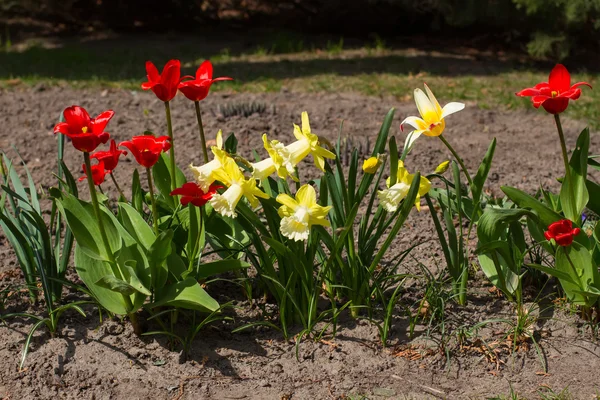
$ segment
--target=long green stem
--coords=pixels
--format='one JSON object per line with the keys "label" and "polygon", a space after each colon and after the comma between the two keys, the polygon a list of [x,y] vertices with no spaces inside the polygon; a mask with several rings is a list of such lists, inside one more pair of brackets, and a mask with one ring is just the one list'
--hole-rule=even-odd
{"label": "long green stem", "polygon": [[569,196],[573,206],[576,204],[575,199],[571,177],[570,167],[566,145],[564,134],[562,126],[560,119],[559,114],[554,114],[555,121],[559,136],[561,146],[562,156],[565,168],[565,174],[567,181],[569,185]]}
{"label": "long green stem", "polygon": [[153,226],[155,235],[158,237],[159,233],[158,224],[158,215],[155,196],[154,195],[154,189],[153,185],[151,172],[150,168],[146,168],[148,182],[150,198],[151,198],[152,213],[153,217]]}
{"label": "long green stem", "polygon": [[199,131],[201,143],[204,159],[204,163],[208,163],[208,155],[203,125],[201,114],[200,105],[199,101],[195,101],[195,107],[198,124]]}
{"label": "long green stem", "polygon": [[120,195],[123,199],[126,199],[122,190],[118,184],[111,170],[110,175],[110,176],[114,184]]}
{"label": "long green stem", "polygon": [[[120,279],[124,279],[118,267],[111,248],[108,239],[102,218],[94,182],[93,180],[90,156],[88,152],[84,152],[84,160],[86,168],[87,181],[89,187],[92,204],[103,244],[106,250],[109,260],[108,260],[114,275]],[[140,332],[139,326],[133,305],[129,296],[127,295],[122,295],[127,309],[131,312],[128,315],[137,335]]]}
{"label": "long green stem", "polygon": [[164,104],[165,104],[165,108],[167,124],[168,135],[170,139],[171,146],[169,151],[170,161],[170,166],[171,190],[175,190],[177,188],[175,164],[175,145],[173,135],[171,115],[170,104],[167,100]]}
{"label": "long green stem", "polygon": [[439,137],[444,144],[448,149],[454,157],[460,166],[469,184],[470,188],[472,188],[473,184],[471,177],[462,159],[457,153],[447,140],[445,138],[443,135],[439,135]]}

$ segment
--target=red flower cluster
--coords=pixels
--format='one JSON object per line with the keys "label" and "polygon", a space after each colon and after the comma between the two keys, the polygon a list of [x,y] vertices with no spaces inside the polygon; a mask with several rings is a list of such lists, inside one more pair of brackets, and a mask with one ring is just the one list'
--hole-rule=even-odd
{"label": "red flower cluster", "polygon": [[222,186],[214,185],[214,184],[210,186],[208,192],[204,192],[197,184],[192,182],[188,182],[181,187],[176,189],[171,192],[171,196],[177,195],[181,195],[181,205],[185,206],[190,203],[197,207],[201,207],[205,205],[213,196],[216,192],[216,190],[222,188]]}
{"label": "red flower cluster", "polygon": [[150,135],[144,135],[140,136],[134,136],[131,141],[120,142],[119,147],[123,146],[128,148],[139,164],[147,168],[152,167],[158,160],[161,153],[170,149],[171,145],[168,136],[155,137]]}
{"label": "red flower cluster", "polygon": [[[104,182],[107,171],[103,162],[101,161],[97,164],[91,166],[93,182],[97,186]],[[79,182],[84,180],[87,179],[87,173],[85,164],[83,164],[82,167],[83,176],[79,178]]]}
{"label": "red flower cluster", "polygon": [[181,64],[179,60],[171,60],[164,67],[162,73],[159,74],[155,65],[149,61],[146,62],[146,67],[148,82],[142,83],[142,89],[147,90],[152,90],[159,99],[165,102],[172,100],[175,96],[178,89],[189,99],[193,101],[200,101],[207,97],[212,83],[220,81],[233,80],[231,77],[221,77],[213,79],[213,67],[210,61],[204,61],[199,67],[196,72],[196,76],[186,76],[182,79],[191,79],[180,83],[180,70]]}
{"label": "red flower cluster", "polygon": [[532,102],[535,108],[543,107],[549,114],[559,114],[566,110],[568,106],[569,100],[576,100],[581,96],[581,91],[578,87],[584,85],[591,87],[587,82],[578,82],[571,86],[571,78],[567,69],[561,64],[557,64],[553,69],[550,74],[548,82],[543,82],[536,85],[532,88],[527,88],[515,94],[518,96],[532,98]]}
{"label": "red flower cluster", "polygon": [[87,111],[83,108],[79,106],[72,106],[64,109],[63,114],[65,121],[56,125],[54,129],[54,133],[61,133],[70,138],[75,148],[80,151],[85,152],[93,152],[100,144],[104,144],[109,140],[110,134],[104,131],[108,123],[115,113],[111,110],[102,113],[92,120]]}
{"label": "red flower cluster", "polygon": [[545,238],[549,241],[553,239],[559,246],[569,246],[572,244],[574,237],[580,233],[580,228],[573,228],[572,221],[567,219],[563,219],[554,223],[549,226],[547,231],[544,234]]}

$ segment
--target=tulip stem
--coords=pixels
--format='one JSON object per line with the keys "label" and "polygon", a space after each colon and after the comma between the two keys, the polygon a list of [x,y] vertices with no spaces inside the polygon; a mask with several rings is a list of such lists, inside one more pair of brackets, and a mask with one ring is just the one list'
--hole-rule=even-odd
{"label": "tulip stem", "polygon": [[571,179],[571,174],[570,167],[566,145],[564,134],[562,126],[560,119],[559,114],[554,114],[554,117],[558,132],[561,146],[562,156],[565,168],[565,174],[569,187],[569,191],[570,199],[574,208],[576,204],[573,189],[573,183]]}
{"label": "tulip stem", "polygon": [[204,159],[204,163],[208,163],[209,162],[207,149],[202,119],[201,114],[200,105],[199,101],[195,101],[195,107],[198,124],[199,131],[201,143]]}
{"label": "tulip stem", "polygon": [[169,151],[170,163],[171,190],[175,190],[177,188],[176,175],[176,171],[174,142],[172,125],[170,105],[170,101],[165,101],[165,108],[167,124],[168,136],[169,137],[171,146]]}
{"label": "tulip stem", "polygon": [[151,171],[150,168],[146,168],[148,182],[150,198],[151,198],[151,203],[153,218],[153,227],[155,235],[158,237],[159,233],[158,224],[158,215],[156,203],[156,200],[154,196],[154,189],[151,175]]}
{"label": "tulip stem", "polygon": [[[103,221],[101,218],[101,213],[92,174],[91,163],[89,152],[84,152],[84,161],[86,168],[87,181],[89,187],[92,204],[103,244],[109,259],[108,261],[116,278],[123,280],[123,277],[119,269],[113,253],[109,243]],[[122,295],[126,308],[130,312],[128,315],[132,325],[136,334],[140,334],[141,332],[130,296],[126,295]]]}
{"label": "tulip stem", "polygon": [[457,153],[447,140],[445,138],[443,135],[438,136],[451,153],[454,157],[460,166],[468,182],[471,189],[472,191],[473,183],[473,182],[467,169],[462,159]]}
{"label": "tulip stem", "polygon": [[126,200],[125,196],[124,195],[122,190],[118,184],[115,177],[114,176],[112,171],[111,170],[110,175],[112,180],[121,197]]}

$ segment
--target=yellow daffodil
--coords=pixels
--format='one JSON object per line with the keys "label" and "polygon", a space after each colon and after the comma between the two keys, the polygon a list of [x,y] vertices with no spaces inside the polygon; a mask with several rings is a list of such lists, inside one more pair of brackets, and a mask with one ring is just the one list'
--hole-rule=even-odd
{"label": "yellow daffodil", "polygon": [[225,160],[229,158],[227,153],[222,149],[223,145],[222,132],[223,131],[219,130],[216,137],[216,145],[211,148],[214,155],[215,156],[213,160],[201,166],[195,166],[190,163],[190,168],[200,188],[205,192],[209,191],[210,185],[215,182],[214,171],[222,167]]}
{"label": "yellow daffodil", "polygon": [[447,104],[442,108],[429,87],[425,84],[426,95],[421,89],[415,89],[414,94],[414,99],[420,114],[421,118],[413,116],[407,117],[401,124],[401,129],[405,123],[411,125],[415,130],[408,134],[405,145],[405,151],[409,151],[415,141],[422,134],[429,136],[438,136],[442,134],[445,128],[445,118],[450,115],[464,109],[465,105],[463,103],[453,102]]}
{"label": "yellow daffodil", "polygon": [[379,168],[381,164],[381,161],[379,157],[371,157],[364,161],[362,168],[364,172],[370,174],[374,174]]}
{"label": "yellow daffodil", "polygon": [[269,198],[268,195],[256,187],[256,181],[253,179],[246,179],[233,159],[226,158],[223,163],[222,167],[213,171],[214,178],[229,187],[223,194],[216,194],[211,198],[210,203],[215,210],[222,215],[234,218],[238,215],[235,210],[238,203],[242,197],[246,197],[252,207],[257,207],[259,203],[258,198]]}
{"label": "yellow daffodil", "polygon": [[253,170],[252,174],[254,179],[262,180],[276,172],[280,178],[285,179],[289,176],[294,180],[298,179],[294,176],[296,164],[286,146],[282,143],[276,140],[269,141],[266,134],[263,134],[263,140],[264,146],[270,157],[258,162],[252,164]]}
{"label": "yellow daffodil", "polygon": [[435,170],[435,174],[439,174],[439,175],[443,174],[448,170],[450,163],[450,161],[446,160],[438,165]]}
{"label": "yellow daffodil", "polygon": [[313,155],[314,163],[319,169],[324,172],[324,158],[335,159],[336,155],[320,146],[318,136],[312,133],[307,112],[302,112],[302,128],[294,124],[294,136],[296,137],[297,141],[287,146],[286,149],[289,154],[291,164],[296,165],[309,154]]}
{"label": "yellow daffodil", "polygon": [[324,171],[324,158],[336,159],[334,154],[320,146],[318,136],[311,132],[308,115],[305,111],[302,114],[302,128],[294,124],[294,134],[297,140],[286,147],[281,143],[275,140],[269,141],[264,133],[263,138],[264,146],[270,157],[252,165],[253,169],[253,178],[261,180],[275,173],[282,179],[289,177],[297,181],[295,175],[295,168],[297,164],[310,154],[312,154],[316,166],[322,171]]}
{"label": "yellow daffodil", "polygon": [[313,225],[331,226],[326,217],[332,206],[321,206],[317,204],[316,192],[312,186],[305,184],[296,192],[295,199],[286,194],[279,194],[276,199],[279,203],[284,204],[279,208],[278,213],[282,219],[280,229],[282,235],[295,241],[307,240],[312,226]]}
{"label": "yellow daffodil", "polygon": [[[397,176],[397,182],[391,186],[389,177],[386,182],[388,188],[378,192],[378,197],[381,204],[384,209],[389,212],[393,212],[397,211],[399,204],[407,195],[414,179],[414,175],[409,173],[404,166],[403,162],[399,161]],[[417,197],[415,203],[418,211],[420,211],[420,197],[428,193],[431,187],[430,181],[426,177],[421,177]]]}

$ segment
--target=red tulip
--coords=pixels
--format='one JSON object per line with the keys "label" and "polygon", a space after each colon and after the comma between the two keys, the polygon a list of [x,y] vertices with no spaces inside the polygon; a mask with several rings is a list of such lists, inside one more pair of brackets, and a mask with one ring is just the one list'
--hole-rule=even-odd
{"label": "red tulip", "polygon": [[[105,168],[104,164],[101,160],[98,164],[91,166],[92,173],[92,177],[93,181],[96,186],[101,184],[104,182],[107,171],[108,172]],[[79,182],[84,180],[87,179],[87,173],[85,164],[83,164],[82,167],[83,176],[79,178]]]}
{"label": "red tulip", "polygon": [[199,186],[198,184],[192,182],[188,182],[181,187],[176,189],[171,192],[171,196],[177,195],[181,195],[181,203],[184,207],[189,203],[191,203],[195,206],[200,207],[206,204],[213,196],[216,192],[217,189],[222,188],[222,186],[214,185],[214,184],[210,186],[208,191],[204,192]]}
{"label": "red tulip", "polygon": [[131,152],[139,164],[147,168],[152,167],[158,160],[161,152],[170,150],[171,144],[168,136],[155,137],[150,135],[144,135],[140,136],[134,136],[131,141],[120,142],[119,147],[127,147]]}
{"label": "red tulip", "polygon": [[195,80],[191,75],[183,78],[193,78],[190,80],[179,83],[179,90],[189,99],[193,101],[200,101],[207,97],[211,85],[215,82],[233,80],[233,78],[227,77],[212,78],[213,74],[213,67],[210,61],[206,60],[197,68]]}
{"label": "red tulip", "polygon": [[59,123],[54,128],[54,133],[61,133],[70,138],[75,148],[83,152],[93,152],[99,145],[107,142],[110,136],[104,129],[115,113],[111,110],[102,113],[92,120],[88,113],[84,108],[77,106],[72,106],[67,108],[63,111],[63,115],[66,122]]}
{"label": "red tulip", "polygon": [[581,94],[581,90],[577,87],[585,85],[591,88],[591,85],[585,82],[578,82],[571,86],[571,78],[567,69],[561,64],[557,64],[550,73],[549,81],[537,84],[534,88],[528,88],[516,93],[517,96],[526,97],[532,97],[532,102],[535,108],[539,108],[541,104],[547,112],[551,114],[559,114],[566,110],[568,106],[569,100],[577,100]]}
{"label": "red tulip", "polygon": [[161,74],[159,74],[155,65],[149,61],[146,62],[146,67],[148,82],[144,82],[141,86],[143,90],[152,90],[159,99],[165,102],[172,100],[176,94],[180,79],[180,60],[170,60],[165,66]]}
{"label": "red tulip", "polygon": [[568,246],[572,244],[574,237],[580,233],[580,228],[573,228],[572,221],[567,219],[563,219],[554,223],[549,226],[547,231],[543,233],[545,237],[549,242],[552,238],[559,246]]}
{"label": "red tulip", "polygon": [[104,162],[104,167],[108,173],[112,172],[116,167],[118,163],[119,157],[122,155],[127,155],[127,151],[117,149],[116,141],[111,140],[110,145],[110,151],[99,151],[92,154],[90,156],[91,159],[96,159],[100,162]]}

